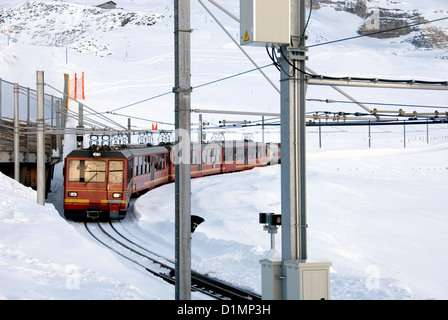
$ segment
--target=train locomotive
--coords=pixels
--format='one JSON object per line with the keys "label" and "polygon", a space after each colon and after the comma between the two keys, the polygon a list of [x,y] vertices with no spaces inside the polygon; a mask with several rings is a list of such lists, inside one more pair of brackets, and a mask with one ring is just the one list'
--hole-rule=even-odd
{"label": "train locomotive", "polygon": [[[170,145],[162,146],[145,146],[99,147],[95,146],[82,150],[74,150],[65,158],[64,167],[64,214],[67,219],[74,220],[119,220],[125,218],[130,203],[131,197],[175,180],[175,172],[174,157],[175,147]],[[256,167],[265,166],[277,161],[279,154],[278,144],[265,144],[244,140],[246,141],[225,141],[220,143],[200,144],[192,144],[191,149],[191,177],[196,178],[205,176],[247,170]]]}

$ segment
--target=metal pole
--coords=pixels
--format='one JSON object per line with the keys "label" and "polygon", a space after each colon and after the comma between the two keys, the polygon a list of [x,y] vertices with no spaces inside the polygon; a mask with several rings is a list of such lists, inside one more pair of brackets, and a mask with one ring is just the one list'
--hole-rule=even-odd
{"label": "metal pole", "polygon": [[176,256],[176,281],[175,296],[176,300],[191,300],[191,294],[191,179],[190,156],[191,144],[190,146],[191,118],[190,112],[191,104],[191,58],[190,54],[191,40],[190,17],[190,0],[174,0],[175,22],[175,91],[176,144],[178,148],[174,150],[174,155],[176,163],[175,168],[175,188],[176,224],[175,228]]}
{"label": "metal pole", "polygon": [[31,124],[30,123],[30,89],[28,86],[27,91],[27,125]]}
{"label": "metal pole", "polygon": [[57,100],[56,101],[56,128],[59,132],[56,136],[56,146],[58,153],[58,157],[62,159],[63,155],[62,144],[62,135],[60,132],[62,131],[61,104],[60,106],[61,101],[59,99]]}
{"label": "metal pole", "polygon": [[63,107],[66,111],[68,109],[69,103],[69,76],[68,74],[64,74],[64,86],[63,103]]}
{"label": "metal pole", "polygon": [[14,179],[19,182],[20,182],[20,163],[19,158],[20,146],[20,142],[19,119],[19,87],[17,83],[15,83],[14,86]]}
{"label": "metal pole", "polygon": [[131,144],[131,118],[128,118],[128,144]]}
{"label": "metal pole", "polygon": [[321,126],[322,128],[321,124],[321,120],[319,117],[319,147],[321,150],[322,146],[322,136],[321,138],[322,131]]}
{"label": "metal pole", "polygon": [[43,205],[45,204],[45,137],[44,133],[45,129],[44,108],[44,71],[37,71],[37,200],[38,204]]}
{"label": "metal pole", "polygon": [[266,117],[262,116],[262,143],[265,144],[265,118]]}
{"label": "metal pole", "polygon": [[[281,120],[282,124],[281,135],[282,157],[281,180],[282,222],[282,258],[283,274],[286,274],[285,262],[292,260],[303,260],[307,259],[306,234],[306,167],[306,141],[305,137],[306,121],[305,113],[306,99],[306,81],[304,73],[306,69],[305,60],[305,40],[302,36],[305,29],[305,0],[290,0],[291,31],[291,44],[281,48],[287,59],[281,58],[282,69],[287,72],[281,72]],[[288,299],[287,294],[287,282],[283,280],[282,291],[284,300]]]}
{"label": "metal pole", "polygon": [[[82,103],[79,103],[78,106],[78,124],[77,128],[79,129],[83,129],[84,127],[83,122],[83,111],[84,107]],[[79,133],[81,134],[77,134],[77,148],[78,150],[82,150],[84,145],[83,141],[84,135],[85,134]]]}
{"label": "metal pole", "polygon": [[[203,123],[202,114],[199,114],[199,125],[198,142],[200,144],[202,144],[203,125]],[[201,155],[200,158],[201,160]]]}

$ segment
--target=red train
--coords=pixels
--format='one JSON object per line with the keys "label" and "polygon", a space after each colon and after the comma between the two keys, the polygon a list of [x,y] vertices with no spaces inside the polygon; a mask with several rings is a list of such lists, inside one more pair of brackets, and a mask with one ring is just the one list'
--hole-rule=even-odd
{"label": "red train", "polygon": [[[150,190],[163,184],[171,182],[175,180],[174,150],[173,146],[160,146],[156,147],[126,147],[122,148],[92,147],[86,150],[74,150],[65,158],[64,179],[64,213],[66,218],[74,220],[103,219],[110,219],[115,220],[124,218],[129,205],[131,196]],[[276,158],[279,154],[278,144],[264,144],[248,141],[227,141],[222,143],[192,145],[191,156],[191,177],[195,178],[210,175],[246,170],[276,162]]]}

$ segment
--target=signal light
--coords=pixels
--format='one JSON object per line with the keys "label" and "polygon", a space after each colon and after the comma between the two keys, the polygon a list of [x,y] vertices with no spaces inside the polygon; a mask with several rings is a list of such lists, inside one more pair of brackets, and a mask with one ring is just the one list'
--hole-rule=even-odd
{"label": "signal light", "polygon": [[274,226],[280,226],[281,224],[281,215],[279,214],[274,214],[270,215],[270,224]]}
{"label": "signal light", "polygon": [[259,223],[262,224],[273,226],[280,226],[281,224],[281,214],[267,213],[260,213],[259,216]]}

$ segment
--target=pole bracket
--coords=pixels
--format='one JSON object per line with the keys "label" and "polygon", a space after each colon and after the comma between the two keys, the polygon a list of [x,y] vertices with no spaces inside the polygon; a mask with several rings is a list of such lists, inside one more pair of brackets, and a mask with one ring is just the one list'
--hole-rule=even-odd
{"label": "pole bracket", "polygon": [[173,87],[172,92],[175,93],[191,93],[193,90],[193,88],[191,87]]}

